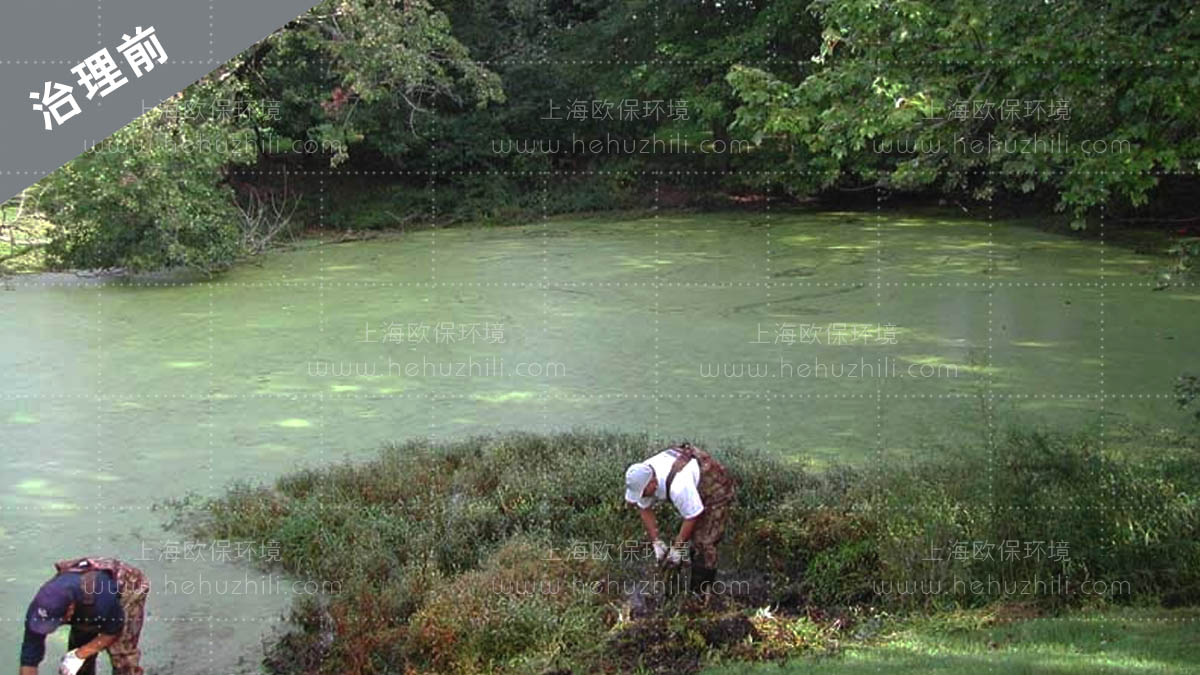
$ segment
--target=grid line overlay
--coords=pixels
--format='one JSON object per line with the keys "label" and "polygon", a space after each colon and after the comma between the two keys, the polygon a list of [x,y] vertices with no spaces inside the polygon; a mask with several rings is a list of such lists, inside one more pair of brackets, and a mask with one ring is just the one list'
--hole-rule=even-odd
{"label": "grid line overlay", "polygon": [[[542,259],[542,274],[541,283],[543,316],[542,317],[542,339],[546,340],[549,334],[550,308],[549,262],[549,217],[548,210],[549,188],[549,176],[543,175],[541,179],[541,208],[542,212],[541,227]],[[552,388],[548,378],[543,384],[541,392],[542,431],[549,434],[552,430],[549,404]]]}
{"label": "grid line overlay", "polygon": [[[102,356],[105,345],[103,330],[104,324],[104,310],[103,289],[97,289],[95,296],[95,315],[96,325],[95,329],[96,351],[97,355],[95,373],[95,381],[96,393],[104,391],[104,360]],[[103,401],[97,399],[95,403],[96,425],[95,436],[96,440],[95,459],[99,467],[104,467],[105,430]],[[104,530],[103,523],[97,518],[96,545],[103,548],[104,542]],[[98,504],[104,504],[103,481],[96,481],[96,498]]]}
{"label": "grid line overlay", "polygon": [[[886,323],[882,314],[883,302],[883,267],[882,250],[883,246],[882,231],[884,192],[882,186],[876,185],[874,190],[875,202],[873,230],[874,238],[875,265],[875,316],[878,324]],[[884,439],[885,421],[884,423],[883,382],[876,377],[874,394],[875,402],[875,451],[877,467],[881,468],[886,466],[886,445]],[[877,493],[872,496],[877,501],[882,501],[882,495]]]}
{"label": "grid line overlay", "polygon": [[[229,175],[248,176],[293,175],[308,176],[326,175],[365,176],[441,175],[446,176],[529,176],[544,173],[554,176],[684,176],[688,175],[707,176],[822,176],[822,173],[794,169],[778,170],[697,170],[693,171],[671,170],[559,170],[552,171],[466,170],[362,170],[343,169],[275,171],[237,168],[229,170]],[[1045,169],[1039,175],[1054,176],[1070,174],[1080,176],[1200,176],[1200,170],[1121,170],[1099,171],[1070,171],[1058,169]],[[981,176],[1028,176],[1025,172],[1010,170],[981,170],[973,170],[973,174]],[[34,177],[44,176],[47,172],[43,169],[2,169],[0,175],[22,175]],[[1182,158],[1181,164],[1196,164],[1200,158]]]}
{"label": "grid line overlay", "polygon": [[[771,209],[771,198],[769,192],[763,200],[764,205],[765,225],[764,229],[765,247],[764,277],[768,283],[764,286],[765,292],[765,307],[767,317],[772,316],[772,298],[770,282],[774,273],[772,268]],[[769,453],[772,446],[772,409],[771,400],[767,399],[763,405],[765,416],[764,450]]]}
{"label": "grid line overlay", "polygon": [[[215,473],[216,461],[215,429],[216,421],[215,403],[216,391],[215,352],[215,308],[214,297],[215,287],[209,286],[207,295],[208,309],[208,372],[206,416],[207,430],[209,494],[216,494],[218,487]],[[212,621],[213,617],[210,612],[207,624],[209,667],[216,673],[216,643],[214,626]],[[146,618],[150,618],[151,614],[148,610]]]}
{"label": "grid line overlay", "polygon": [[655,282],[653,300],[653,357],[654,407],[652,439],[656,441],[661,438],[661,405],[662,401],[661,380],[660,330],[661,318],[661,273],[658,263],[661,247],[660,241],[661,233],[660,208],[661,188],[661,178],[656,174],[654,180],[653,225],[654,259],[654,278]]}
{"label": "grid line overlay", "polygon": [[[672,67],[717,66],[731,67],[737,65],[812,67],[812,63],[807,60],[776,59],[717,60],[656,58],[649,60],[628,59],[594,60],[551,59],[531,60],[480,60],[464,59],[463,63],[481,66],[613,65],[632,66],[645,65],[666,68]],[[923,60],[919,59],[889,60],[875,58],[872,62],[883,65],[939,65],[943,66],[972,65],[1018,66],[1023,65],[1054,66],[1089,65],[1134,66],[1145,68],[1172,68],[1200,66],[1200,61],[1192,59],[1099,59],[1093,60],[1029,59],[969,59]],[[53,64],[72,64],[77,61],[58,59],[0,59],[0,65]],[[169,56],[167,63],[210,63],[209,59],[177,59]]]}
{"label": "grid line overlay", "polygon": [[[994,357],[994,302],[996,290],[994,284],[989,284],[987,291],[987,333],[985,387],[985,399],[983,404],[985,413],[985,440],[988,459],[987,466],[988,500],[994,510],[996,508],[994,482],[996,458],[996,429],[994,411],[995,402],[993,361]],[[987,269],[989,280],[993,281],[996,274],[994,252],[994,211],[990,201],[986,210],[988,239],[987,246]]]}
{"label": "grid line overlay", "polygon": [[[552,397],[566,400],[637,399],[652,399],[656,397],[667,399],[749,399],[764,400],[814,399],[874,399],[878,397],[895,400],[912,399],[967,399],[978,398],[975,393],[909,394],[880,393],[838,394],[759,392],[741,392],[725,394],[681,393],[637,394],[638,393],[570,393],[558,394]],[[370,400],[407,399],[416,400],[428,398],[449,399],[470,399],[474,394],[408,394],[398,393],[359,394],[343,393],[328,394],[318,393],[253,393],[249,394],[222,394],[225,398],[246,400],[255,399],[301,400],[307,398],[318,400]],[[0,395],[0,400],[70,400],[74,399],[112,401],[153,400],[206,400],[205,394],[139,394],[132,392],[100,395],[92,394],[12,394]],[[1170,392],[1154,393],[1141,392],[1125,394],[1108,393],[1013,393],[995,392],[995,398],[1005,400],[1136,400],[1175,399],[1176,395]]]}
{"label": "grid line overlay", "polygon": [[[1099,229],[1099,282],[997,280],[992,203],[987,203],[987,282],[888,282],[883,279],[883,189],[876,188],[875,228],[875,278],[854,282],[785,282],[772,280],[771,200],[765,201],[765,272],[763,281],[667,282],[657,262],[661,254],[661,215],[660,192],[662,176],[746,173],[777,175],[805,175],[803,171],[726,172],[646,172],[541,172],[542,279],[531,282],[450,281],[438,278],[436,224],[428,231],[432,241],[428,282],[345,281],[327,278],[324,246],[317,246],[320,261],[317,281],[245,282],[120,282],[115,285],[144,286],[187,286],[202,283],[208,286],[208,382],[206,395],[106,394],[102,357],[96,360],[96,395],[0,395],[0,400],[77,399],[93,398],[96,406],[97,460],[101,460],[105,444],[103,404],[108,401],[201,398],[206,402],[209,492],[217,495],[215,431],[215,291],[219,288],[316,288],[319,307],[319,333],[325,338],[325,291],[329,288],[450,288],[459,287],[540,289],[542,296],[542,333],[545,338],[551,314],[549,291],[553,288],[585,287],[653,289],[653,394],[622,393],[552,394],[549,379],[543,385],[541,402],[544,429],[550,432],[549,401],[554,400],[653,400],[653,438],[662,437],[661,404],[663,400],[753,399],[762,401],[765,414],[765,445],[772,446],[772,403],[793,401],[874,399],[876,411],[876,451],[881,463],[885,456],[884,400],[937,400],[973,398],[974,394],[898,394],[885,392],[877,380],[874,394],[797,394],[793,393],[681,394],[662,392],[660,341],[661,291],[665,288],[705,289],[762,286],[769,315],[774,288],[854,286],[874,288],[877,312],[882,310],[884,288],[981,288],[986,290],[987,373],[984,377],[989,490],[994,509],[1021,510],[1018,506],[996,504],[992,482],[997,456],[995,405],[996,400],[1096,400],[1099,410],[1101,449],[1105,441],[1106,402],[1110,400],[1171,400],[1174,393],[1109,393],[1105,386],[1105,349],[1106,293],[1109,287],[1155,288],[1163,285],[1153,282],[1109,282],[1105,275],[1105,212],[1101,207]],[[632,174],[654,176],[653,230],[655,269],[653,282],[586,282],[550,279],[548,198],[550,176]],[[1008,288],[1087,288],[1099,291],[1098,327],[1099,393],[1051,394],[996,392],[994,370],[994,302],[997,291]],[[323,391],[317,394],[231,394],[232,399],[315,399],[319,405],[319,455],[324,463],[329,402],[340,400],[404,400],[429,399],[429,436],[437,438],[438,412],[435,400],[450,398],[469,399],[473,394],[400,394],[372,395],[328,394]],[[326,177],[428,174],[430,217],[436,223],[438,216],[436,176],[472,174],[521,175],[525,172],[393,171],[332,170],[294,173],[316,175],[320,182],[319,226],[324,240]],[[208,625],[210,664],[216,660],[214,623],[278,623],[283,617],[209,617],[147,616],[146,621],[204,623]],[[11,286],[92,289],[96,290],[96,347],[98,356],[105,349],[103,283],[25,283],[17,279]],[[101,481],[97,481],[97,506],[76,506],[77,511],[152,510],[152,506],[106,506]],[[1195,176],[1199,171],[1147,171],[1075,172],[1085,175],[1133,174],[1163,176]],[[1196,61],[1155,60],[1143,62],[1086,62],[1159,67],[1196,66]],[[644,63],[653,66],[712,62],[674,62],[655,59],[647,62],[601,61],[594,64]],[[1125,619],[1121,621],[1197,621],[1195,617]],[[50,507],[2,507],[0,511],[39,511]],[[1081,617],[1037,617],[1043,621],[1081,621]],[[208,63],[212,63],[212,5],[209,1],[210,47]],[[1170,287],[1196,287],[1200,282],[1172,282]],[[238,170],[238,174],[271,175],[276,172]],[[97,546],[104,546],[103,528],[97,528]],[[41,175],[45,172],[3,171],[7,174]],[[1085,509],[1063,504],[1058,510],[1076,511]],[[0,65],[40,62],[26,61],[0,61]],[[97,2],[97,26],[99,35],[101,2]],[[1012,60],[970,62],[1012,64]],[[1010,174],[1004,171],[982,171],[989,175]],[[483,66],[510,62],[478,61]],[[1048,66],[1068,64],[1064,62],[1043,62]],[[656,4],[655,29],[660,29]],[[772,59],[763,64],[788,63]]]}
{"label": "grid line overlay", "polygon": [[[1099,369],[1098,432],[1098,444],[1100,451],[1104,453],[1106,442],[1106,419],[1108,412],[1105,405],[1105,299],[1105,266],[1106,262],[1105,253],[1105,222],[1106,210],[1102,203],[1099,213],[1099,238],[1098,245],[1099,267],[1099,282],[1098,324],[1097,328]],[[1115,494],[1116,487],[1114,482],[1113,489]]]}
{"label": "grid line overlay", "polygon": [[[327,265],[325,257],[326,199],[327,183],[323,178],[319,185],[318,226],[321,239],[318,246],[318,342],[323,348],[325,343],[326,327],[325,277]],[[319,463],[324,464],[329,460],[324,456],[328,440],[326,429],[328,416],[327,406],[328,402],[328,392],[322,388],[318,401],[318,445]]]}
{"label": "grid line overlay", "polygon": [[[429,214],[432,225],[429,230],[431,240],[428,276],[430,289],[436,287],[437,281],[437,255],[436,222],[438,210],[437,205],[437,187],[435,181],[436,172],[431,171],[428,175],[429,203]],[[436,397],[430,396],[428,400],[429,408],[429,423],[428,436],[432,439],[437,439],[437,410]],[[432,303],[433,297],[427,294],[425,299],[427,303]]]}
{"label": "grid line overlay", "polygon": [[[314,282],[289,280],[285,277],[277,281],[258,282],[196,281],[124,281],[115,279],[104,282],[105,287],[180,287],[200,285],[233,288],[264,288],[268,287],[319,288],[353,287],[366,288],[397,287],[453,288],[458,287],[526,288],[537,289],[547,286],[554,288],[634,288],[638,287],[687,288],[732,288],[736,287],[821,288],[877,288],[1024,288],[1143,288],[1147,289],[1200,287],[1200,282],[1119,282],[1023,281],[933,282],[844,281],[839,282],[723,281],[710,282],[696,281],[658,282],[581,282],[577,280],[517,282],[447,281],[425,282],[379,281],[370,279]],[[99,284],[87,280],[25,282],[9,279],[6,288],[54,288],[87,290],[96,288]]]}

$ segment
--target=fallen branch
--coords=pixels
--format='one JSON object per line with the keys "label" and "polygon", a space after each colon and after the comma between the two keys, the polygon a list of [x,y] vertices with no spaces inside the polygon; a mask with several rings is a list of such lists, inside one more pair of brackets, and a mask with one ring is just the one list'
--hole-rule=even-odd
{"label": "fallen branch", "polygon": [[247,188],[245,202],[234,202],[241,216],[242,247],[244,251],[256,255],[263,252],[280,233],[287,231],[293,216],[300,204],[300,195],[290,196],[285,172],[283,186],[281,191],[251,186]]}

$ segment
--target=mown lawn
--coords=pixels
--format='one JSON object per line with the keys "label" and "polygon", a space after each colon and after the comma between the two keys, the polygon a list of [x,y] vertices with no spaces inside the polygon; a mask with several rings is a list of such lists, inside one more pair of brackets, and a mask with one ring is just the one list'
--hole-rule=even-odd
{"label": "mown lawn", "polygon": [[999,620],[990,612],[968,612],[914,621],[881,636],[875,645],[848,648],[836,657],[820,659],[797,659],[784,664],[733,664],[704,670],[705,675],[726,675],[731,673],[849,675],[884,672],[891,673],[1104,674],[1156,673],[1169,675],[1200,672],[1200,610],[1111,609],[1100,613],[1076,613],[1058,617]]}

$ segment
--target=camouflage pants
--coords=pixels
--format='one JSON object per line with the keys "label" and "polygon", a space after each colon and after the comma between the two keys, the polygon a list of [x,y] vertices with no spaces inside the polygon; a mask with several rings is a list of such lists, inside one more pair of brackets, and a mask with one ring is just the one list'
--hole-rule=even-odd
{"label": "camouflage pants", "polygon": [[716,506],[707,507],[698,519],[692,534],[692,565],[698,564],[708,568],[715,569],[718,561],[717,547],[723,537],[728,516],[728,511],[731,505],[727,502]]}
{"label": "camouflage pants", "polygon": [[[146,592],[141,587],[122,594],[121,603],[125,618],[121,633],[115,642],[109,646],[107,650],[114,675],[143,675],[144,671],[140,664],[140,649],[138,644],[145,613]],[[68,643],[68,649],[74,649],[88,643],[99,634],[93,631],[82,631],[72,626]],[[78,675],[95,675],[97,658],[93,656],[86,660]]]}

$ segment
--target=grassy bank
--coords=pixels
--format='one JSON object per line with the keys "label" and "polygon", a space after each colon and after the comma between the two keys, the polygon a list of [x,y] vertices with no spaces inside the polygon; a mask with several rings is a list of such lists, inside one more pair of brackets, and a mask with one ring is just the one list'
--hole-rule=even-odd
{"label": "grassy bank", "polygon": [[1193,672],[1200,661],[1200,644],[1195,640],[1200,614],[1196,609],[1167,610],[1132,608],[1112,608],[1102,612],[1075,611],[1052,617],[1022,618],[995,611],[966,611],[900,622],[873,643],[851,645],[836,659],[815,660],[803,659],[783,664],[716,666],[705,670],[703,675],[864,675],[881,673],[915,674],[985,672],[1000,675],[1039,673],[1062,675],[1131,675],[1137,673],[1180,675]]}
{"label": "grassy bank", "polygon": [[[913,618],[1018,607],[1025,617],[1052,617],[1116,606],[1200,605],[1200,464],[1193,444],[1181,438],[1128,459],[1113,451],[1101,452],[1091,436],[1016,432],[1002,436],[991,454],[979,448],[946,449],[924,464],[899,467],[835,468],[816,474],[749,448],[711,447],[739,480],[739,500],[722,551],[722,592],[706,608],[639,581],[670,582],[625,543],[643,539],[636,513],[620,500],[623,467],[653,451],[644,435],[583,432],[552,435],[515,434],[446,444],[415,442],[385,447],[375,461],[298,471],[269,486],[235,486],[226,496],[189,511],[188,527],[199,537],[280,542],[282,571],[333,584],[338,592],[309,598],[293,607],[293,630],[282,636],[266,661],[274,673],[692,671],[721,662],[840,655],[849,646],[878,644]],[[664,528],[677,528],[677,519],[663,510]]]}

